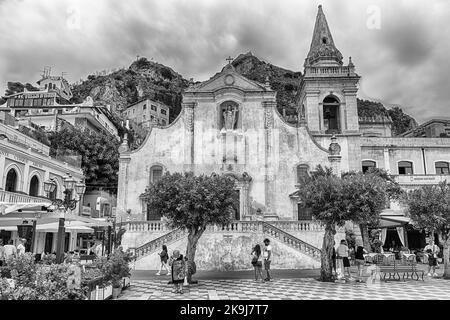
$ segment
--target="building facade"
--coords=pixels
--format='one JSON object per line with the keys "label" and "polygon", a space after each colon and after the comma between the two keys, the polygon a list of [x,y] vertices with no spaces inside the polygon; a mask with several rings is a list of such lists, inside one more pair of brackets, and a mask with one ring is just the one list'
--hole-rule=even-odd
{"label": "building facade", "polygon": [[[236,182],[236,204],[234,219],[245,225],[245,221],[264,221],[264,230],[276,223],[282,231],[320,247],[322,243],[308,234],[309,229],[291,229],[289,222],[299,226],[301,221],[311,221],[311,216],[295,196],[296,186],[300,180],[318,165],[331,167],[336,174],[349,171],[365,171],[372,167],[387,169],[404,188],[414,188],[418,186],[450,179],[449,171],[450,155],[450,138],[418,138],[392,137],[391,128],[392,122],[388,117],[370,118],[358,118],[357,99],[359,76],[355,71],[355,66],[350,57],[345,65],[342,54],[336,47],[321,6],[319,6],[311,47],[304,64],[304,74],[297,99],[298,120],[296,124],[287,123],[276,109],[276,92],[271,89],[269,83],[259,83],[247,79],[235,71],[230,63],[209,80],[189,87],[184,93],[181,113],[169,126],[152,128],[140,149],[130,151],[125,143],[121,146],[117,214],[131,221],[156,221],[161,218],[139,198],[149,184],[157,181],[164,172],[180,172],[191,171],[197,174],[208,174],[217,173],[232,176]],[[212,268],[212,248],[204,241],[199,246],[205,248],[199,258],[206,268]],[[147,246],[136,237],[128,244],[134,247]],[[248,246],[240,240],[233,246]],[[227,246],[226,240],[213,240]],[[289,267],[280,263],[278,267]]]}
{"label": "building facade", "polygon": [[[3,210],[5,205],[41,203],[48,203],[49,199],[64,199],[64,177],[70,175],[79,182],[84,180],[83,172],[80,167],[75,167],[69,164],[50,157],[50,148],[18,131],[13,127],[0,122],[0,206]],[[35,247],[35,253],[41,253],[45,251],[50,253],[56,251],[57,227],[45,225],[38,226]],[[5,243],[11,239],[17,246],[19,237],[18,226],[3,226],[0,220],[0,237]],[[67,250],[73,250],[77,245],[77,237],[84,231],[67,229],[66,242]],[[56,189],[50,194],[46,194],[44,188],[44,182],[52,179],[56,184]],[[82,209],[78,203],[73,212],[79,213]],[[4,212],[0,216],[3,217]]]}
{"label": "building facade", "polygon": [[122,113],[125,118],[131,120],[142,127],[148,129],[156,125],[163,126],[167,126],[169,123],[169,118],[170,108],[160,102],[147,99],[143,99],[127,107]]}
{"label": "building facade", "polygon": [[68,82],[62,77],[57,77],[45,74],[42,79],[37,82],[40,86],[39,91],[26,91],[18,93],[5,97],[7,101],[3,106],[0,106],[0,111],[7,112],[19,120],[19,123],[26,126],[36,125],[48,131],[53,131],[58,130],[58,120],[64,120],[75,126],[94,132],[104,132],[118,138],[118,129],[112,120],[113,118],[109,107],[105,106],[95,106],[92,100],[89,96],[84,103],[78,104],[71,104],[69,101],[73,96]]}

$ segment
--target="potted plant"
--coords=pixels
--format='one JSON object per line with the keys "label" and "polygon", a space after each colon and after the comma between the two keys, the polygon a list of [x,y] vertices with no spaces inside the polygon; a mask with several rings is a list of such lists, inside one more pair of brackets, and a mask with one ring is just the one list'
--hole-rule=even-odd
{"label": "potted plant", "polygon": [[123,283],[123,278],[131,276],[130,275],[129,260],[127,255],[121,251],[117,251],[112,254],[107,262],[103,265],[102,269],[106,279],[107,280],[112,282],[113,289],[112,296],[113,294],[113,299],[117,298],[120,294],[122,289]]}

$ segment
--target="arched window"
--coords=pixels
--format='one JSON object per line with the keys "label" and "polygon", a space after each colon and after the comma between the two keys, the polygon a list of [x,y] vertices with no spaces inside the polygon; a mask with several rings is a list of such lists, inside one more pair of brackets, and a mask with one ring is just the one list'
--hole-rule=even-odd
{"label": "arched window", "polygon": [[161,179],[163,173],[163,169],[161,166],[157,165],[153,166],[152,166],[150,170],[150,181],[151,183],[155,183]]}
{"label": "arched window", "polygon": [[376,162],[374,161],[367,160],[362,162],[362,172],[365,173],[371,169],[372,168],[376,168]]}
{"label": "arched window", "polygon": [[7,174],[5,187],[5,191],[14,192],[16,191],[17,187],[17,183],[18,177],[17,173],[15,169],[10,169]]}
{"label": "arched window", "polygon": [[338,100],[333,97],[329,96],[324,99],[323,104],[323,114],[325,133],[340,133],[339,108],[340,104]]}
{"label": "arched window", "polygon": [[450,173],[449,166],[449,162],[439,161],[441,162],[436,162],[435,165],[436,174],[444,175],[448,175]]}
{"label": "arched window", "polygon": [[39,180],[37,176],[36,175],[32,177],[30,181],[29,194],[31,196],[35,196],[36,198],[39,194]]}
{"label": "arched window", "polygon": [[301,183],[306,178],[309,176],[309,166],[304,164],[299,164],[296,169],[297,173],[297,183]]}
{"label": "arched window", "polygon": [[398,164],[398,171],[399,175],[408,175],[413,174],[413,163],[408,161],[400,161]]}

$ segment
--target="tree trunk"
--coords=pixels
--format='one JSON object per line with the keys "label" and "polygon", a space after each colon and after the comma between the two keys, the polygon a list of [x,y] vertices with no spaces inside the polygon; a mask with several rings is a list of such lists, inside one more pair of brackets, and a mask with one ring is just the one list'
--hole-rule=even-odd
{"label": "tree trunk", "polygon": [[444,266],[444,272],[443,277],[446,279],[450,279],[450,261],[449,263],[450,254],[449,249],[450,251],[450,237],[447,236],[444,242],[443,252]]}
{"label": "tree trunk", "polygon": [[203,230],[190,229],[189,232],[188,236],[188,240],[186,252],[186,257],[187,257],[189,261],[195,261],[195,255],[198,241],[203,233],[205,231]]}
{"label": "tree trunk", "polygon": [[321,257],[321,273],[320,280],[324,282],[330,282],[334,281],[333,273],[332,268],[333,270],[333,265],[332,256],[334,244],[334,235],[336,234],[335,225],[333,224],[327,224],[325,228],[325,232],[323,241]]}
{"label": "tree trunk", "polygon": [[372,251],[370,243],[370,238],[367,224],[360,224],[359,227],[360,227],[361,235],[363,243],[364,248],[370,253]]}

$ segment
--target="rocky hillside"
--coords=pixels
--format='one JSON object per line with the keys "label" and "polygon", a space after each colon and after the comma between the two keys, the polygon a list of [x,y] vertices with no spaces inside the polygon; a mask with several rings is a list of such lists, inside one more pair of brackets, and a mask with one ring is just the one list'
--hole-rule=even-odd
{"label": "rocky hillside", "polygon": [[145,97],[159,101],[171,107],[170,120],[174,120],[181,110],[181,92],[187,87],[189,82],[170,68],[158,63],[150,61],[145,58],[141,58],[133,63],[128,69],[123,69],[107,75],[101,76],[90,75],[87,80],[78,85],[73,86],[72,90],[74,95],[72,101],[76,103],[82,102],[87,96],[91,96],[93,100],[99,103],[110,104],[113,111],[119,112],[125,107]]}
{"label": "rocky hillside", "polygon": [[237,72],[252,80],[263,83],[268,79],[273,90],[277,91],[277,106],[280,113],[283,114],[283,109],[285,109],[285,115],[296,115],[295,98],[299,88],[302,77],[301,72],[296,72],[272,65],[272,64],[262,61],[256,57],[250,52],[247,53],[239,55],[232,63]]}

